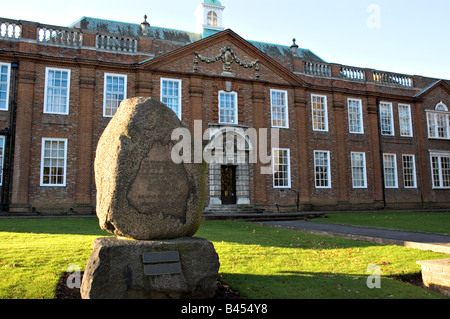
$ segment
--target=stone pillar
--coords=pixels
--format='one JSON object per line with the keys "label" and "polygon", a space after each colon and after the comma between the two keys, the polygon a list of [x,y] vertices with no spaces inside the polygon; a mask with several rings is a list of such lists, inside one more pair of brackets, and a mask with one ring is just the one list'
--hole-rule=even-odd
{"label": "stone pillar", "polygon": [[377,102],[375,97],[369,97],[368,100],[369,125],[370,133],[370,140],[372,147],[372,161],[373,165],[372,169],[373,177],[374,208],[384,208],[384,189],[382,173],[383,175],[383,169],[381,161],[381,156],[380,141],[378,125],[378,111]]}
{"label": "stone pillar", "polygon": [[[258,136],[258,140],[254,142],[253,149],[258,160],[253,164],[254,170],[253,188],[254,190],[254,205],[261,206],[268,205],[267,200],[267,175],[261,173],[261,168],[270,164],[262,164],[260,158],[259,154],[263,152],[270,152],[270,145],[268,146],[269,150],[260,150],[260,135],[259,128],[266,128],[270,129],[270,115],[268,119],[265,118],[265,108],[270,107],[266,105],[265,91],[264,84],[257,82],[253,82],[253,126],[256,130]],[[270,136],[266,139],[270,144]]]}
{"label": "stone pillar", "polygon": [[297,123],[297,125],[298,157],[298,181],[300,197],[300,202],[302,209],[309,209],[311,205],[310,198],[310,182],[308,176],[309,169],[308,168],[308,159],[309,155],[308,146],[308,128],[310,124],[307,120],[306,111],[306,91],[302,88],[295,88],[294,104]]}
{"label": "stone pillar", "polygon": [[238,164],[236,170],[236,189],[237,201],[237,205],[250,205],[250,201],[249,196],[250,192],[249,185],[249,166],[246,162],[245,164]]}
{"label": "stone pillar", "polygon": [[221,196],[221,164],[218,164],[213,163],[209,164],[209,190],[210,202],[210,206],[218,206],[222,205]]}
{"label": "stone pillar", "polygon": [[35,65],[33,62],[21,61],[18,73],[17,90],[17,114],[19,114],[16,119],[16,129],[13,170],[12,183],[12,193],[10,209],[11,212],[30,212],[29,196],[30,174],[31,147],[32,131],[32,126],[34,99],[35,75]]}
{"label": "stone pillar", "polygon": [[345,124],[345,98],[342,94],[334,93],[333,100],[333,109],[335,117],[335,122],[336,140],[337,144],[335,148],[337,152],[336,156],[337,160],[337,181],[339,193],[338,203],[340,209],[348,209],[349,201],[348,186],[348,174],[347,169],[348,165],[347,156],[347,145],[345,141],[346,130],[345,129],[346,125]]}
{"label": "stone pillar", "polygon": [[95,90],[95,69],[87,68],[81,68],[80,73],[80,102],[78,118],[78,124],[77,167],[77,175],[75,212],[82,214],[90,214],[92,211],[92,203],[96,201],[92,197],[93,156],[93,145],[92,141],[93,129],[93,114]]}

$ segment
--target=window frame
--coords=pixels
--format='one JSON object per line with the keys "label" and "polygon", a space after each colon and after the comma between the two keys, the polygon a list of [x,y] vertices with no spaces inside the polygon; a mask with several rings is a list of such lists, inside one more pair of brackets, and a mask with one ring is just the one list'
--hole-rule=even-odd
{"label": "window frame", "polygon": [[[313,131],[323,132],[327,132],[329,131],[328,122],[328,113],[327,100],[327,96],[325,95],[311,94],[311,109],[312,127]],[[323,98],[323,110],[319,112],[323,112],[323,123],[322,123],[324,127],[323,129],[319,129],[315,128],[315,117],[314,112],[315,114],[314,103],[314,98]]]}
{"label": "window frame", "polygon": [[[181,79],[167,78],[162,78],[164,77],[160,78],[160,101],[172,110],[173,110],[174,112],[181,121],[182,117],[182,81]],[[165,97],[173,98],[176,96],[163,95],[164,85],[165,80],[166,81],[170,81],[171,82],[178,83],[178,104],[177,106],[178,110],[176,113],[173,109],[172,107],[171,107],[163,101],[164,96]]]}
{"label": "window frame", "polygon": [[[105,73],[104,76],[104,81],[103,102],[103,117],[114,117],[115,114],[119,108],[120,104],[123,100],[127,99],[127,74],[126,74]],[[106,114],[107,104],[107,94],[111,92],[107,92],[107,79],[108,77],[112,77],[123,78],[124,80],[124,93],[123,91],[124,98],[118,103],[117,108],[113,115],[110,115]],[[110,93],[115,95],[120,94],[120,93],[113,91]]]}
{"label": "window frame", "polygon": [[[71,76],[71,69],[56,68],[50,67],[46,67],[45,76],[44,98],[44,109],[43,113],[46,114],[67,115],[69,115],[70,98]],[[49,100],[48,92],[49,88],[48,81],[49,72],[52,71],[67,72],[67,95],[66,99],[65,112],[62,112],[48,111],[48,104]]]}
{"label": "window frame", "polygon": [[[276,189],[287,189],[291,188],[291,174],[290,153],[290,149],[288,148],[272,148],[272,158],[273,178],[273,188]],[[280,186],[275,184],[276,178],[275,173],[279,171],[280,170],[276,169],[277,161],[275,161],[275,153],[277,152],[286,152],[285,158],[287,159],[287,163],[282,165],[286,167],[287,167],[286,172],[287,174],[286,179],[287,185]]]}
{"label": "window frame", "polygon": [[[68,143],[68,139],[66,138],[44,138],[46,137],[42,138],[41,153],[41,159],[40,182],[40,186],[43,187],[66,187],[67,177],[67,161]],[[63,177],[63,181],[61,184],[57,184],[49,183],[48,184],[44,183],[44,171],[46,166],[44,165],[46,157],[45,154],[45,146],[46,142],[64,142],[64,156]],[[52,168],[52,166],[49,167]]]}
{"label": "window frame", "polygon": [[[413,137],[413,125],[412,120],[411,105],[409,104],[405,104],[399,103],[398,106],[399,125],[400,135],[402,137]],[[407,118],[409,129],[409,133],[407,134],[403,134],[402,129],[402,118],[403,118],[401,109],[402,107],[406,107],[407,109],[407,114],[408,114]]]}
{"label": "window frame", "polygon": [[[395,136],[394,113],[393,115],[393,106],[392,102],[380,102],[379,109],[379,115],[380,127],[380,131],[382,136]],[[382,110],[382,106],[387,106],[389,111],[390,117],[389,115],[390,123],[390,132],[392,133],[384,133],[383,128],[383,121]]]}
{"label": "window frame", "polygon": [[4,108],[0,108],[0,111],[8,111],[9,109],[9,103],[11,79],[11,63],[8,63],[0,62],[0,84],[2,83],[1,80],[1,68],[3,67],[7,67],[7,72],[6,77],[7,75],[6,84],[6,89],[5,106]]}
{"label": "window frame", "polygon": [[[278,128],[289,128],[289,117],[288,96],[288,91],[286,90],[272,89],[270,90],[271,112],[271,127]],[[274,112],[274,107],[278,108],[283,110],[284,116],[285,125],[274,125],[274,121],[281,121],[279,120],[274,119],[274,113],[278,113]],[[285,102],[283,106],[279,105],[274,106],[274,99],[273,94],[275,93],[279,93],[284,94],[284,98],[281,99]],[[277,112],[279,113],[282,114],[282,112]]]}
{"label": "window frame", "polygon": [[[414,189],[417,188],[417,177],[416,166],[415,155],[413,154],[402,154],[402,162],[403,174],[404,188],[410,189]],[[407,179],[406,180],[407,173],[405,172],[409,169],[413,172],[410,173],[413,178],[414,185],[412,186],[410,186],[406,185]],[[406,167],[405,166],[405,157],[409,157],[412,159],[411,164],[412,162],[412,167],[408,168]]]}
{"label": "window frame", "polygon": [[[226,124],[237,125],[238,123],[238,96],[237,92],[233,91],[228,92],[221,89],[218,93],[218,118],[219,124]],[[222,105],[222,94],[226,94],[227,95],[232,96],[234,105],[234,116],[233,118],[234,122],[227,122],[222,120],[221,111],[224,109]],[[223,115],[224,118],[227,115]]]}
{"label": "window frame", "polygon": [[[318,189],[331,189],[331,166],[330,151],[320,150],[315,150],[314,153],[314,172],[315,188]],[[317,177],[318,171],[317,173],[317,168],[320,167],[326,167],[323,165],[317,165],[317,157],[315,156],[320,153],[325,153],[326,155],[326,159],[327,163],[326,170],[327,177],[326,182],[327,180],[327,186],[319,185],[318,184],[319,179]]]}
{"label": "window frame", "polygon": [[[436,105],[434,110],[426,110],[427,125],[428,135],[428,139],[449,140],[450,138],[450,112],[448,111],[448,107],[441,101]],[[439,134],[438,116],[443,116],[445,120],[447,129],[446,132],[447,137],[440,137]],[[446,110],[436,110],[439,106],[443,106]],[[432,125],[430,125],[430,116],[432,116]],[[431,131],[433,131],[434,135],[430,135]],[[433,130],[430,129],[433,127]]]}
{"label": "window frame", "polygon": [[[367,184],[367,173],[366,156],[365,152],[351,152],[351,160],[352,180],[352,187],[355,189],[366,189],[368,188]],[[354,159],[353,155],[356,154],[363,155],[362,160],[363,164],[362,169],[363,170],[362,174],[363,180],[363,185],[361,186],[355,186],[355,177],[354,173],[355,173],[354,169],[356,168],[360,168],[362,167],[355,167],[354,163]]]}
{"label": "window frame", "polygon": [[[354,134],[364,134],[364,125],[363,116],[362,99],[348,98],[347,101],[347,107],[349,126],[349,133]],[[350,109],[350,103],[355,101],[358,102],[358,106],[359,112],[360,113],[356,115],[360,118],[356,121],[358,121],[360,126],[360,131],[352,131],[352,117],[353,111],[351,114]]]}
{"label": "window frame", "polygon": [[[397,158],[396,154],[392,153],[383,153],[383,169],[384,183],[384,187],[387,189],[397,189],[399,188],[398,183],[398,173],[397,162]],[[393,181],[395,182],[393,186],[385,184],[387,183],[387,174],[386,170],[388,169],[393,169],[393,177],[394,177]],[[392,159],[393,167],[386,167],[386,156],[392,156],[393,160]]]}
{"label": "window frame", "polygon": [[[431,173],[432,189],[437,189],[435,190],[444,189],[450,189],[450,184],[449,182],[449,186],[443,186],[444,184],[443,172],[442,167],[442,158],[448,158],[449,166],[450,164],[450,152],[444,152],[446,151],[441,152],[437,151],[430,151],[430,163]],[[434,157],[438,158],[438,178],[439,186],[436,186],[436,181],[434,172],[435,168],[433,166],[433,159]]]}

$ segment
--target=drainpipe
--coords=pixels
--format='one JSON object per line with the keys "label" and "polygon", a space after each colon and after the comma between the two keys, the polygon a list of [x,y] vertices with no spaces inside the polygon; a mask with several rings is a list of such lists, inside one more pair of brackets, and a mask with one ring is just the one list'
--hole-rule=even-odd
{"label": "drainpipe", "polygon": [[12,169],[13,157],[15,142],[16,111],[16,83],[17,81],[16,76],[19,66],[19,62],[12,62],[11,67],[13,72],[12,83],[12,93],[10,109],[10,115],[9,128],[0,131],[0,135],[6,136],[4,155],[3,175],[1,199],[0,208],[1,211],[9,211],[9,206],[11,190],[12,182],[11,184]]}
{"label": "drainpipe", "polygon": [[383,208],[386,208],[385,189],[384,167],[383,148],[381,129],[380,116],[380,100],[378,99],[376,100],[377,108],[377,117],[378,127],[379,143],[380,157],[381,171],[382,191]]}

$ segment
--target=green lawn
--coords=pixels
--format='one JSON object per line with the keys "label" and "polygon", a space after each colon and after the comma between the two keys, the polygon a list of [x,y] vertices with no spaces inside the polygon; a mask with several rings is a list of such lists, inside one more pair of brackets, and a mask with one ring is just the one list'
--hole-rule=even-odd
{"label": "green lawn", "polygon": [[412,231],[437,233],[450,234],[450,212],[366,212],[362,213],[336,213],[326,214],[327,218],[319,218],[311,221],[317,222],[341,224],[374,227]]}
{"label": "green lawn", "polygon": [[[324,237],[242,222],[222,221],[209,221],[202,224],[196,236],[208,239],[213,242],[219,255],[221,265],[219,275],[221,280],[244,297],[273,299],[280,298],[315,298],[338,299],[347,298],[409,299],[441,298],[442,296],[412,285],[391,279],[392,276],[420,273],[420,266],[415,263],[420,260],[447,258],[448,255],[394,246],[383,246],[362,242]],[[0,298],[21,299],[49,299],[54,298],[55,288],[62,273],[72,264],[79,265],[83,271],[92,250],[93,239],[109,235],[99,229],[98,222],[96,218],[60,218],[58,219],[0,219]],[[381,288],[368,289],[366,281],[370,274],[367,270],[369,265],[379,265],[381,272]]]}

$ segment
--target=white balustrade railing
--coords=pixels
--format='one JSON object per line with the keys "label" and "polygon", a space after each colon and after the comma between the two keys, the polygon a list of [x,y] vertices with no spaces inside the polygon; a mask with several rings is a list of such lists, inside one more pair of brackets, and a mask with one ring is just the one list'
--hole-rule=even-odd
{"label": "white balustrade railing", "polygon": [[361,81],[365,81],[366,77],[365,75],[365,71],[363,70],[347,67],[341,67],[340,74],[341,78],[345,79]]}
{"label": "white balustrade railing", "polygon": [[132,53],[137,52],[137,39],[128,37],[117,36],[101,35],[97,35],[97,41],[96,45],[97,49],[104,50],[121,52],[125,52]]}
{"label": "white balustrade railing", "polygon": [[47,44],[60,45],[74,47],[81,47],[82,43],[83,36],[81,31],[77,29],[64,28],[47,26],[41,26],[37,28],[37,41],[42,44]]}
{"label": "white balustrade railing", "polygon": [[375,71],[373,75],[373,79],[376,83],[377,82],[402,86],[409,87],[413,87],[413,79],[411,76],[395,74],[394,73],[390,73]]}
{"label": "white balustrade railing", "polygon": [[306,74],[313,75],[328,77],[331,77],[331,66],[326,64],[311,62],[304,62],[304,71]]}
{"label": "white balustrade railing", "polygon": [[22,27],[19,23],[17,23],[10,21],[4,20],[0,20],[0,38],[13,39],[21,39]]}

